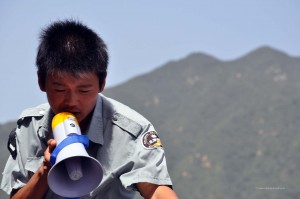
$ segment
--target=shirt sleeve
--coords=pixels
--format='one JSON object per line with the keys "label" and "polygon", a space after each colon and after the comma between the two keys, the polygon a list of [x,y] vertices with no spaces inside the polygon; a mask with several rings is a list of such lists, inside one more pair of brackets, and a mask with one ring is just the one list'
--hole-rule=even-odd
{"label": "shirt sleeve", "polygon": [[[5,166],[2,176],[1,189],[7,193],[9,195],[12,190],[13,189],[17,189],[22,187],[26,184],[24,183],[25,177],[23,173],[22,175],[22,170],[25,171],[22,168],[22,164],[20,164],[22,157],[21,159],[21,155],[19,152],[20,144],[19,146],[18,140],[16,134],[13,139],[12,136],[9,141],[12,142],[13,140],[15,144],[14,147],[15,152],[15,157],[11,154],[8,159]],[[21,129],[16,129],[17,132]]]}
{"label": "shirt sleeve", "polygon": [[21,172],[20,174],[20,169],[18,163],[17,165],[17,160],[14,160],[11,155],[10,157],[9,157],[4,170],[2,174],[3,176],[2,175],[1,189],[7,193],[8,194],[10,194],[12,190],[13,189],[17,189],[23,187],[25,184],[20,180],[19,179]]}
{"label": "shirt sleeve", "polygon": [[37,144],[34,145],[31,143],[36,142],[36,136],[32,133],[27,132],[32,130],[32,126],[30,125],[26,127],[21,126],[21,127],[16,129],[16,146],[17,154],[15,158],[10,155],[6,163],[4,170],[2,174],[1,189],[7,193],[7,194],[11,194],[12,189],[17,189],[21,188],[26,185],[30,178],[40,166],[43,160],[43,156],[38,156],[30,155],[33,148],[36,148]]}
{"label": "shirt sleeve", "polygon": [[152,125],[145,132],[141,133],[137,139],[136,146],[132,159],[134,163],[133,169],[129,172],[125,173],[120,176],[120,179],[123,185],[127,189],[131,189],[135,190],[135,184],[141,182],[147,182],[152,184],[161,185],[172,185],[172,182],[168,172],[164,149],[162,146],[161,141]]}

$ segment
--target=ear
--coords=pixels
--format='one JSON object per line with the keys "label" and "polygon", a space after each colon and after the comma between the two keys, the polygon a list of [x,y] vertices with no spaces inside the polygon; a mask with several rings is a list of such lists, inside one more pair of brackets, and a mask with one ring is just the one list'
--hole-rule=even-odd
{"label": "ear", "polygon": [[100,93],[104,90],[106,83],[106,78],[104,78],[101,85],[100,84],[99,93]]}
{"label": "ear", "polygon": [[45,82],[44,83],[43,79],[40,73],[38,72],[37,71],[38,81],[39,87],[41,91],[46,92],[45,89],[45,84],[44,86]]}

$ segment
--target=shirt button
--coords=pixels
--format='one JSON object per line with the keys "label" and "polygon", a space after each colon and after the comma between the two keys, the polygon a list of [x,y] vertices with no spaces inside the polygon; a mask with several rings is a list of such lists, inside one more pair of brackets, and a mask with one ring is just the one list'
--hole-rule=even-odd
{"label": "shirt button", "polygon": [[113,121],[117,121],[118,119],[118,118],[115,114],[113,117]]}

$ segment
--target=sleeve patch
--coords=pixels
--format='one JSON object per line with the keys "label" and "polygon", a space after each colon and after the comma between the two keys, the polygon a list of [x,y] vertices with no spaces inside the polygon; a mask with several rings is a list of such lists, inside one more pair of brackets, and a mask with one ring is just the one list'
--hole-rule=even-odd
{"label": "sleeve patch", "polygon": [[142,137],[142,143],[145,149],[149,149],[162,148],[162,144],[160,138],[158,136],[157,132],[153,131],[152,131],[145,133]]}

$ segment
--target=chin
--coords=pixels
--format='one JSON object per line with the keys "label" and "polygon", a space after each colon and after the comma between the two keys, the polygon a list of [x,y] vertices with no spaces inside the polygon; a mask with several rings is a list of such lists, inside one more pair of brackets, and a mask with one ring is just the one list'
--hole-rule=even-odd
{"label": "chin", "polygon": [[74,114],[78,122],[79,123],[84,119],[79,115],[81,114]]}

